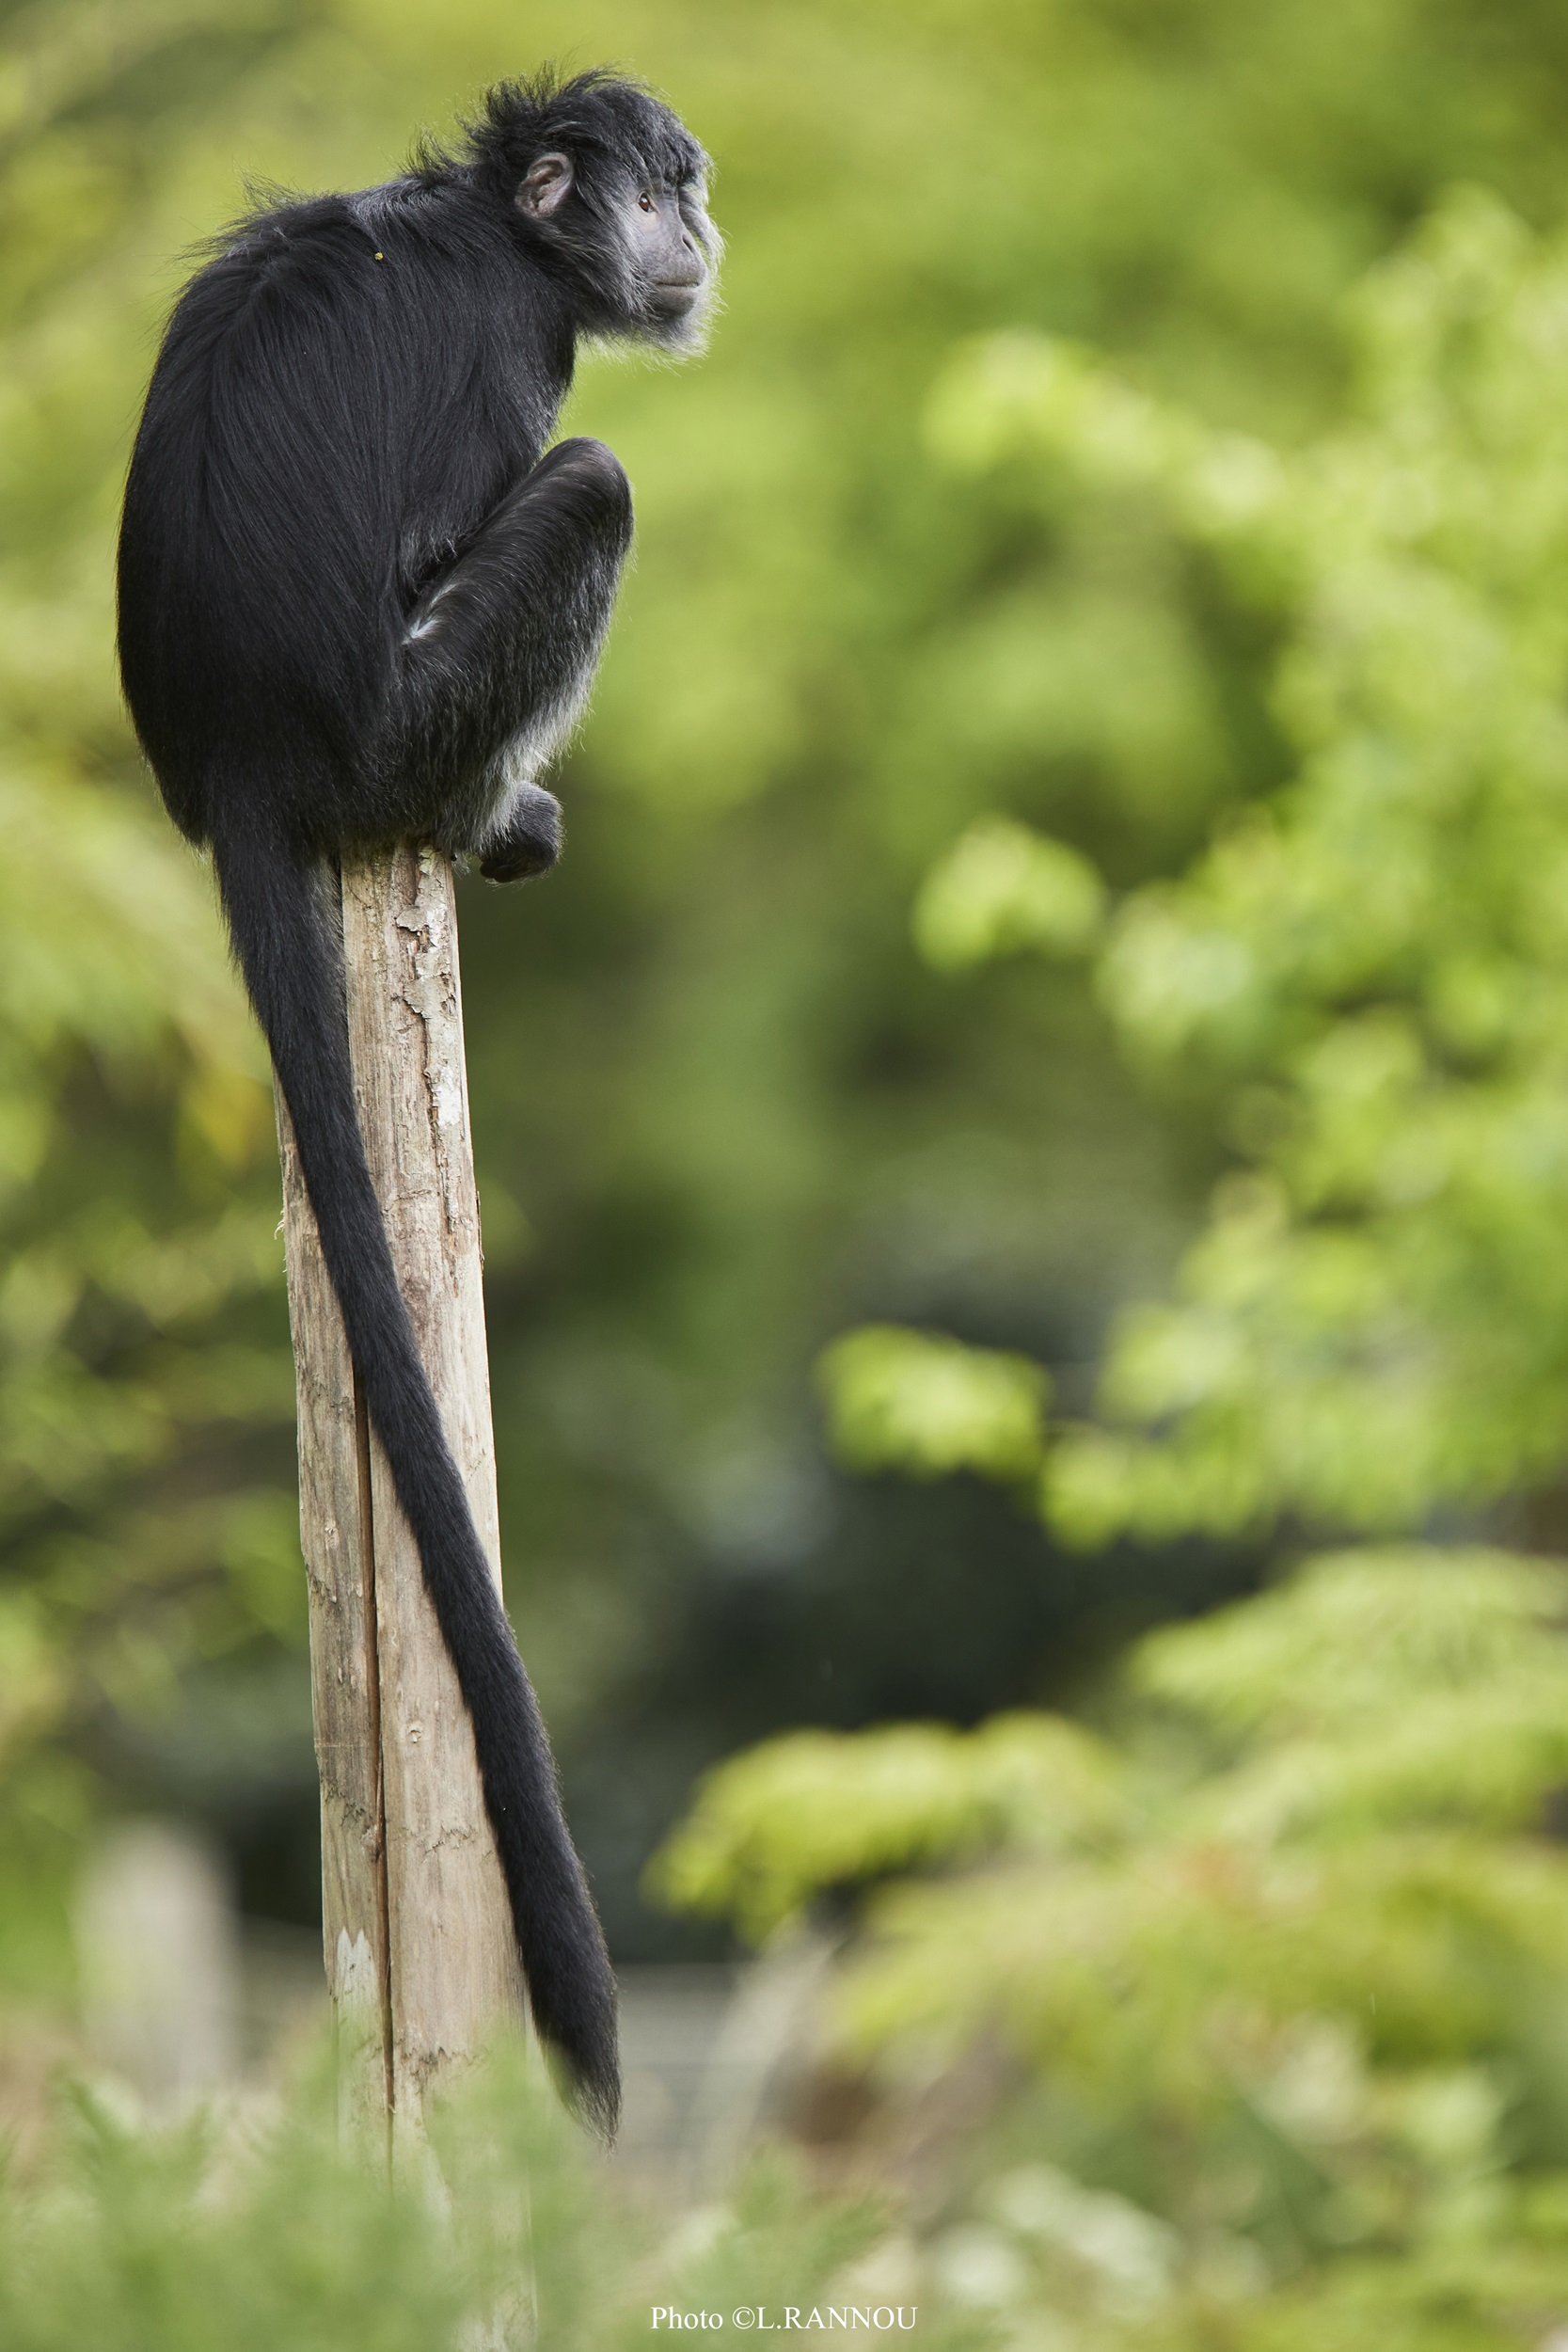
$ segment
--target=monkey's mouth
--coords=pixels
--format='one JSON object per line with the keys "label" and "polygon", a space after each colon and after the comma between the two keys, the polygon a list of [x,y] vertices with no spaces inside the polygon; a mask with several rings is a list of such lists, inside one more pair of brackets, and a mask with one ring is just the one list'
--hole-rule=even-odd
{"label": "monkey's mouth", "polygon": [[702,293],[705,280],[655,280],[652,291],[657,309],[675,314],[683,314],[694,308]]}

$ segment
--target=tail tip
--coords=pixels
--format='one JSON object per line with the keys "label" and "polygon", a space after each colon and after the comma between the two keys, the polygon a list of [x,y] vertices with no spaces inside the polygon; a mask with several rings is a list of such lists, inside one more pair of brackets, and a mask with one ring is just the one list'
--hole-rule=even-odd
{"label": "tail tip", "polygon": [[608,2152],[616,2143],[622,2110],[622,2084],[615,2044],[593,2049],[569,2048],[542,2033],[540,2038],[548,2071],[567,2112]]}

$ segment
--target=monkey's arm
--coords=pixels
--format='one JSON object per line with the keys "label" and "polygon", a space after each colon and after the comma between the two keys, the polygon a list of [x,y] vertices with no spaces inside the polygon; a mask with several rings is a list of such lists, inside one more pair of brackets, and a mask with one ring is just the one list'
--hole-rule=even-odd
{"label": "monkey's arm", "polygon": [[[630,489],[618,461],[601,442],[578,438],[561,443],[494,509],[456,560],[422,595],[406,622],[399,649],[397,722],[407,744],[448,771],[482,767],[504,753],[518,789],[579,713],[598,658],[631,532]],[[490,839],[476,837],[447,846],[489,849]]]}

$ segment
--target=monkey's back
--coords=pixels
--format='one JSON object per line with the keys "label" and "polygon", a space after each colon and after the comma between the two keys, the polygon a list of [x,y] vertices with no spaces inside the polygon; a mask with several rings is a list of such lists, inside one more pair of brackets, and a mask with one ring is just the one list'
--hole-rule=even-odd
{"label": "monkey's back", "polygon": [[215,794],[263,791],[303,838],[343,839],[374,818],[360,755],[389,693],[407,608],[425,575],[452,554],[502,492],[532,466],[554,418],[536,388],[564,383],[549,291],[494,216],[462,184],[404,182],[355,197],[325,197],[258,216],[190,282],[175,309],[156,363],[129,471],[119,563],[120,666],[131,713],[175,822],[198,842],[212,835]]}

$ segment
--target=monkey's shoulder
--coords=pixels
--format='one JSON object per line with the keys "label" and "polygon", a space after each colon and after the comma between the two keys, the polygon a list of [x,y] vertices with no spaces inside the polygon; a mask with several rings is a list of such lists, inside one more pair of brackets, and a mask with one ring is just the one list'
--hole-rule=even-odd
{"label": "monkey's shoulder", "polygon": [[184,290],[175,313],[177,321],[182,313],[236,314],[260,294],[302,292],[310,287],[352,282],[341,275],[372,262],[374,245],[350,197],[332,194],[277,203],[241,219],[214,240],[209,259]]}
{"label": "monkey's shoulder", "polygon": [[410,181],[352,194],[331,194],[277,203],[235,224],[185,289],[170,321],[166,349],[189,345],[210,351],[221,343],[249,344],[263,366],[269,355],[295,365],[311,345],[338,360],[341,347],[362,346],[368,333],[395,331],[400,318],[415,315],[432,337],[448,335],[470,310],[475,283],[515,294],[516,260],[476,207],[453,199],[453,192]]}

